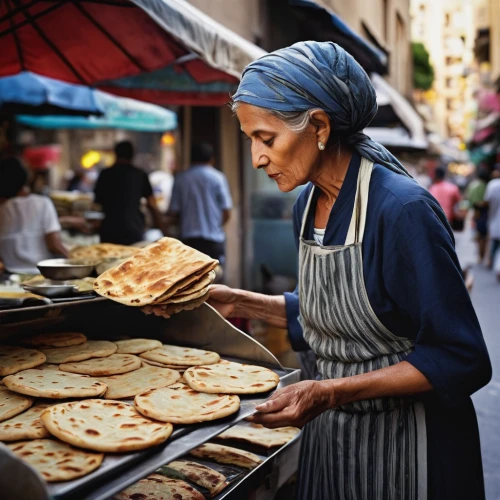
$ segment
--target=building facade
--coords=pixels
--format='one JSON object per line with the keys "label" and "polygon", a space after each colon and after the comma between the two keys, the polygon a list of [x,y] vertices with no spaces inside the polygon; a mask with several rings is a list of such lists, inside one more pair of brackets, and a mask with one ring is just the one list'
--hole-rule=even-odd
{"label": "building facade", "polygon": [[[265,257],[273,273],[288,274],[295,265],[293,234],[291,230],[292,207],[297,193],[284,194],[279,192],[273,181],[252,169],[248,143],[242,139],[237,121],[228,107],[209,109],[192,107],[182,109],[181,115],[185,116],[183,142],[186,153],[188,143],[202,139],[214,142],[218,155],[218,166],[228,178],[235,205],[232,217],[226,228],[227,238],[227,255],[226,280],[229,285],[263,289],[258,262]],[[412,93],[412,60],[410,54],[410,12],[408,0],[317,0],[316,3],[330,10],[365,40],[388,54],[389,63],[386,77],[390,84],[408,98]],[[301,40],[314,39],[314,27],[294,15],[287,0],[189,0],[190,3],[226,27],[268,51],[287,46]],[[271,247],[266,245],[266,235],[274,235],[277,243]],[[292,248],[292,253],[286,253],[283,248]]]}

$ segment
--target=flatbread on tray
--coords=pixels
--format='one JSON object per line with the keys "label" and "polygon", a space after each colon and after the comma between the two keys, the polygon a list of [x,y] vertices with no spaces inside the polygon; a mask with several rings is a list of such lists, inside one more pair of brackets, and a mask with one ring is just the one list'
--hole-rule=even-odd
{"label": "flatbread on tray", "polygon": [[159,367],[168,368],[176,370],[180,372],[184,372],[187,369],[191,367],[189,366],[177,365],[171,365],[157,362],[142,358],[141,360],[144,367],[144,363],[146,365],[150,365]]}
{"label": "flatbread on tray", "polygon": [[170,423],[157,422],[144,417],[131,405],[120,401],[96,399],[72,402],[55,405],[45,410],[41,417],[43,423],[50,433],[66,443],[86,449],[97,451],[115,453],[145,449],[162,443],[168,439],[174,429]]}
{"label": "flatbread on tray", "polygon": [[90,377],[61,371],[49,370],[39,370],[35,369],[26,370],[4,378],[3,382],[10,390],[31,396],[56,399],[73,398],[85,398],[99,396],[103,394],[107,390],[107,386],[102,382]]}
{"label": "flatbread on tray", "polygon": [[239,466],[248,469],[253,469],[264,461],[258,456],[253,453],[240,449],[219,444],[209,443],[205,443],[200,446],[190,451],[189,454],[195,457],[199,458],[212,460],[218,463]]}
{"label": "flatbread on tray", "polygon": [[87,337],[83,333],[73,332],[63,332],[59,333],[42,333],[23,339],[22,343],[29,346],[40,347],[64,347],[83,344],[87,341]]}
{"label": "flatbread on tray", "polygon": [[141,338],[133,338],[135,339],[120,340],[114,341],[118,348],[117,353],[122,354],[138,354],[154,349],[158,348],[162,346],[162,342],[158,340]]}
{"label": "flatbread on tray", "polygon": [[265,448],[270,448],[283,445],[287,443],[300,433],[300,429],[293,427],[285,427],[273,429],[269,429],[260,424],[242,422],[219,434],[215,439],[225,439],[243,441],[261,446]]}
{"label": "flatbread on tray", "polygon": [[184,481],[177,479],[171,479],[159,474],[151,474],[151,475],[139,481],[113,497],[113,500],[140,500],[144,499],[157,500],[205,500],[205,497],[197,490]]}
{"label": "flatbread on tray", "polygon": [[44,478],[48,482],[55,482],[72,480],[86,475],[98,468],[101,464],[104,458],[104,454],[100,453],[92,453],[74,448],[65,443],[60,442],[52,439],[35,439],[37,440],[27,441],[10,444],[7,446],[20,458],[36,469]]}
{"label": "flatbread on tray", "polygon": [[53,402],[39,402],[24,412],[4,422],[0,422],[0,441],[7,442],[12,441],[29,440],[42,438],[51,436],[43,425],[40,418],[41,414],[45,409],[54,404]]}
{"label": "flatbread on tray", "polygon": [[217,471],[199,463],[190,461],[181,460],[177,460],[167,464],[167,467],[179,471],[189,480],[195,484],[197,484],[206,489],[210,492],[211,496],[215,496],[229,485],[225,476]]}
{"label": "flatbread on tray", "polygon": [[47,363],[52,364],[59,364],[80,361],[82,361],[93,358],[105,357],[109,356],[117,351],[117,345],[108,341],[88,341],[83,344],[72,346],[56,348],[41,348],[41,351],[45,354]]}
{"label": "flatbread on tray", "polygon": [[33,405],[33,398],[10,391],[6,386],[0,386],[0,422],[7,420],[25,411]]}
{"label": "flatbread on tray", "polygon": [[68,372],[93,376],[109,376],[127,373],[139,369],[142,365],[141,360],[136,356],[128,354],[113,354],[107,357],[90,359],[84,361],[60,364],[59,366],[59,370]]}
{"label": "flatbread on tray", "polygon": [[200,278],[215,268],[218,262],[206,255],[185,245],[173,238],[162,238],[157,242],[143,249],[117,266],[105,272],[97,278],[94,284],[94,289],[98,294],[127,305],[140,307],[162,301],[174,295],[178,290],[186,287]]}
{"label": "flatbread on tray", "polygon": [[107,385],[108,389],[104,395],[105,399],[121,399],[133,397],[137,395],[152,389],[168,386],[174,384],[181,376],[179,372],[171,369],[152,366],[144,366],[139,369],[125,374],[98,378]]}
{"label": "flatbread on tray", "polygon": [[184,377],[189,386],[198,391],[210,393],[247,394],[252,394],[266,392],[276,387],[280,381],[279,377],[276,373],[269,369],[259,366],[223,361],[212,365],[192,367],[185,371]]}
{"label": "flatbread on tray", "polygon": [[203,365],[209,365],[219,362],[220,358],[219,354],[209,351],[193,348],[176,346],[164,344],[162,347],[141,354],[140,358],[170,365],[190,366]]}
{"label": "flatbread on tray", "polygon": [[182,424],[188,424],[214,420],[230,415],[238,411],[240,406],[239,396],[234,395],[201,393],[193,390],[184,383],[178,383],[165,387],[151,390],[136,396],[133,402],[136,408],[142,415],[161,421]]}
{"label": "flatbread on tray", "polygon": [[38,350],[19,347],[1,345],[0,348],[0,376],[4,376],[8,375],[43,364],[46,360],[46,356]]}

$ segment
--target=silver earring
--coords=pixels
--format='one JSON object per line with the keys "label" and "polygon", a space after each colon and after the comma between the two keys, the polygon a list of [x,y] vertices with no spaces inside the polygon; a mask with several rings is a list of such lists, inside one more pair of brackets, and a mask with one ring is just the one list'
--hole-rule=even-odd
{"label": "silver earring", "polygon": [[325,149],[325,146],[323,142],[319,141],[318,144],[319,151],[320,149],[321,151]]}

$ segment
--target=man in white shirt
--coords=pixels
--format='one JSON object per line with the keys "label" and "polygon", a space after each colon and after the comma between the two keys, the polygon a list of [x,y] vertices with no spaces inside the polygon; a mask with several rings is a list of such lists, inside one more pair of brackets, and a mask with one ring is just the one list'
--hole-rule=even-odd
{"label": "man in white shirt", "polygon": [[[492,180],[488,183],[485,194],[484,199],[487,203],[489,209],[488,214],[488,230],[490,239],[491,251],[491,266],[495,265],[495,255],[500,248],[500,165],[497,164],[492,174]],[[497,270],[497,276],[500,277]]]}
{"label": "man in white shirt", "polygon": [[38,273],[36,265],[39,261],[56,256],[68,256],[68,252],[61,243],[60,236],[61,228],[54,205],[51,200],[43,196],[30,194],[27,186],[28,174],[17,158],[6,158],[0,161],[0,257],[7,271],[21,273]]}

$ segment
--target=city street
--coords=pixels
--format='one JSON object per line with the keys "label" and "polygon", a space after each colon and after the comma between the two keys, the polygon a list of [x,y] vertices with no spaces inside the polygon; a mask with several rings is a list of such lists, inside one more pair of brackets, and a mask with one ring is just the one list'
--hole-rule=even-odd
{"label": "city street", "polygon": [[[472,298],[489,351],[493,367],[493,378],[490,384],[475,394],[473,398],[478,416],[480,430],[487,500],[500,500],[500,341],[499,328],[500,284],[496,280],[494,273],[488,270],[483,266],[473,265],[473,271],[475,279]],[[475,250],[471,232],[467,231],[462,234],[457,235],[457,251],[463,265],[475,262]]]}

